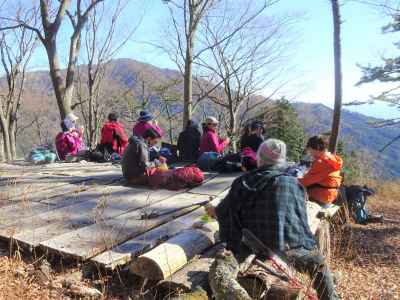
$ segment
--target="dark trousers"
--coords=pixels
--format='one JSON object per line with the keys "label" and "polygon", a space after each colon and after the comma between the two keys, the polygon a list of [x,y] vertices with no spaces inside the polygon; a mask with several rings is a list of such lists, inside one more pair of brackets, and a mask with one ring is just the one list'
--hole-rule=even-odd
{"label": "dark trousers", "polygon": [[293,249],[286,252],[286,255],[290,263],[300,272],[309,274],[313,281],[313,286],[317,292],[319,299],[324,300],[335,300],[340,299],[336,292],[334,283],[332,275],[326,263],[324,257],[320,253],[318,249],[313,250],[309,250],[302,248],[297,249]]}

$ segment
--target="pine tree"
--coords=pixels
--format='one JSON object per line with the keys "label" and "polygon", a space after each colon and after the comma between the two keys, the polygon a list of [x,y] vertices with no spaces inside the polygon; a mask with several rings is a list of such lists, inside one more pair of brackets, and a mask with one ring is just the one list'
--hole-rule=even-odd
{"label": "pine tree", "polygon": [[[379,66],[360,66],[363,73],[362,77],[356,85],[359,85],[376,81],[383,83],[397,83],[400,81],[400,77],[398,75],[400,71],[400,56],[394,56],[396,57],[386,58],[387,57],[382,58],[383,64]],[[396,88],[391,88],[381,94],[377,96],[373,97],[373,99],[381,100],[396,104],[400,107],[399,87],[394,87]],[[396,33],[400,32],[400,11],[396,10],[392,16],[392,22],[382,28],[383,33],[387,34],[390,33]],[[394,44],[398,51],[400,49],[400,43],[398,42]]]}
{"label": "pine tree", "polygon": [[[399,74],[400,72],[400,55],[395,55],[397,56],[388,58],[386,57],[382,58],[383,64],[379,66],[360,66],[363,74],[357,85],[374,82],[378,82],[395,85],[395,87],[391,87],[379,95],[372,97],[372,100],[379,100],[387,102],[400,109],[400,96],[399,92],[400,88],[399,84],[400,80]],[[392,8],[392,22],[382,28],[383,33],[400,33],[400,10]],[[380,127],[398,125],[400,122],[399,118],[394,118],[376,122],[375,125]],[[391,140],[385,145],[382,147],[381,152],[398,140],[400,140],[400,135]],[[394,43],[397,50],[400,50],[400,42]]]}
{"label": "pine tree", "polygon": [[300,123],[297,113],[290,102],[284,98],[282,98],[276,102],[274,109],[267,111],[264,116],[266,127],[266,136],[269,138],[274,138],[279,139],[285,142],[287,146],[287,156],[289,161],[299,161],[303,153],[305,142],[305,136],[304,129]]}

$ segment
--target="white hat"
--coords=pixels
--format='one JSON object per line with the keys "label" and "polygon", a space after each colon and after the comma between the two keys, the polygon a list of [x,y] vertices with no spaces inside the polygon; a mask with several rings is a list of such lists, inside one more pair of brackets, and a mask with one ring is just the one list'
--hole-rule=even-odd
{"label": "white hat", "polygon": [[273,165],[282,164],[286,162],[286,145],[283,141],[276,139],[268,139],[261,144],[257,152],[257,163],[258,167],[266,165]]}
{"label": "white hat", "polygon": [[67,114],[65,119],[68,119],[74,122],[75,121],[79,119],[75,114],[71,112],[72,113],[69,113]]}
{"label": "white hat", "polygon": [[69,130],[75,127],[75,121],[79,119],[78,118],[75,114],[71,113],[69,113],[69,115],[68,113],[63,121],[64,124],[68,129]]}
{"label": "white hat", "polygon": [[208,124],[219,124],[219,122],[215,117],[209,116],[208,116],[205,121],[207,125]]}

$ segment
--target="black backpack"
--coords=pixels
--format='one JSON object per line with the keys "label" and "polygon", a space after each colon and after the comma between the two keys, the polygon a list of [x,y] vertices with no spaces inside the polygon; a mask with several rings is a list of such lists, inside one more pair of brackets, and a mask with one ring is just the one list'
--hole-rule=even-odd
{"label": "black backpack", "polygon": [[216,161],[213,167],[213,171],[215,171],[219,173],[227,173],[240,172],[241,170],[241,158],[240,154],[227,154]]}
{"label": "black backpack", "polygon": [[375,191],[366,186],[352,185],[345,188],[345,192],[349,211],[352,217],[357,224],[366,224],[369,217],[369,213],[366,206],[367,197],[374,195]]}

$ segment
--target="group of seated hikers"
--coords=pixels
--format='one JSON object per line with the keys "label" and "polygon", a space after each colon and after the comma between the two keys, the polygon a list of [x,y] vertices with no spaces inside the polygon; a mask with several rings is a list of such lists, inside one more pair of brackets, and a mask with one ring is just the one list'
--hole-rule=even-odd
{"label": "group of seated hikers", "polygon": [[[250,249],[242,243],[242,229],[250,231],[264,244],[279,256],[283,257],[299,271],[308,273],[314,278],[313,285],[317,292],[319,299],[338,299],[331,273],[323,257],[320,253],[308,223],[306,207],[306,200],[314,201],[324,207],[335,201],[342,178],[340,174],[343,162],[340,157],[329,152],[325,136],[314,136],[309,139],[306,146],[306,152],[312,159],[312,163],[308,170],[300,176],[290,175],[286,155],[286,144],[278,139],[264,139],[265,130],[262,121],[253,121],[247,126],[240,140],[240,153],[222,156],[231,139],[218,136],[218,119],[207,116],[201,133],[199,125],[192,120],[188,122],[184,131],[179,135],[177,147],[179,156],[182,161],[197,162],[201,168],[202,160],[211,162],[209,158],[214,156],[224,163],[232,161],[241,165],[239,170],[248,171],[233,181],[229,193],[216,207],[207,206],[205,211],[219,222],[221,240],[226,243],[226,246],[240,262],[248,256]],[[200,170],[193,166],[168,170],[167,159],[156,148],[163,136],[163,131],[153,120],[152,115],[146,111],[142,111],[134,127],[132,136],[128,139],[115,113],[110,113],[101,133],[100,147],[107,148],[111,154],[121,156],[122,175],[131,184],[147,184],[164,187],[172,184],[176,189],[202,183],[204,177]],[[58,154],[61,159],[75,155],[84,149],[83,129],[76,126],[76,117],[70,113],[62,124],[63,132],[57,135],[56,142]]]}
{"label": "group of seated hikers", "polygon": [[[168,171],[167,161],[171,158],[164,155],[157,147],[163,136],[163,131],[153,119],[152,115],[147,111],[141,111],[138,119],[132,130],[132,136],[128,139],[123,124],[118,121],[118,115],[114,112],[110,113],[101,130],[101,139],[95,150],[91,152],[91,158],[96,161],[116,159],[121,161],[123,175],[128,182],[136,184],[149,184],[149,178],[156,174]],[[194,120],[189,120],[184,131],[180,133],[177,144],[177,154],[180,161],[192,163],[197,162],[197,166],[204,171],[250,171],[258,168],[257,156],[264,139],[265,128],[261,121],[252,121],[245,128],[239,142],[239,153],[223,154],[230,143],[230,138],[221,138],[218,134],[218,121],[215,117],[209,116],[202,125],[202,130]],[[330,153],[327,148],[327,139],[323,136],[313,136],[307,142],[306,151],[313,161],[308,171],[297,179],[301,185],[307,189],[309,199],[323,206],[331,204],[337,197],[337,193],[342,181],[341,170],[343,162],[339,156]],[[56,137],[56,147],[59,158],[65,160],[75,157],[86,150],[83,140],[83,128],[77,125],[78,118],[71,112],[61,123],[62,131]],[[150,183],[161,187],[169,174],[163,174]],[[286,165],[286,173],[290,174],[288,167]]]}

